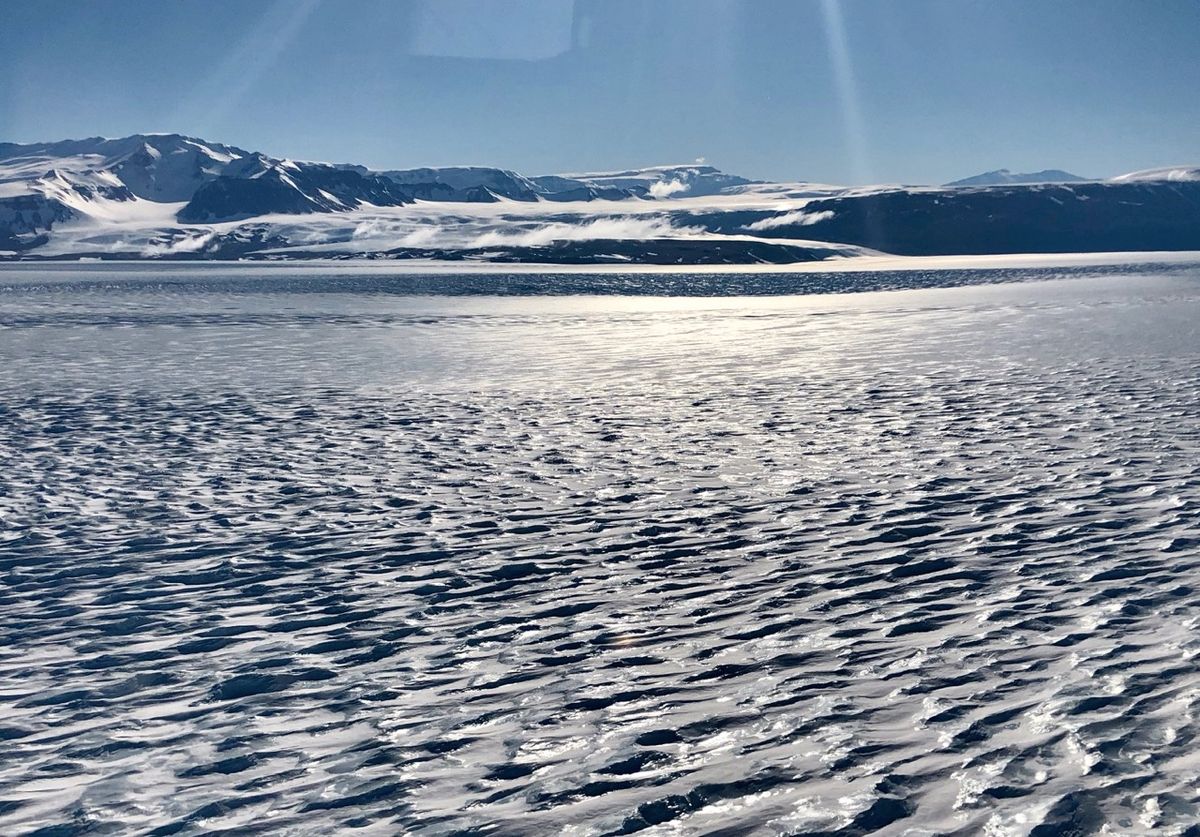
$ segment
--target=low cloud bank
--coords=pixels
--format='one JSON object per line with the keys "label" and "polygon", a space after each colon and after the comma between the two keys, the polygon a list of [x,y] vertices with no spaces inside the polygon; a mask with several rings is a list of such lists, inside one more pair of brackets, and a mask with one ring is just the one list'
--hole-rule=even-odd
{"label": "low cloud bank", "polygon": [[679,179],[674,179],[670,181],[657,181],[650,186],[649,190],[649,194],[652,198],[659,199],[663,199],[668,198],[675,194],[687,191],[689,186]]}
{"label": "low cloud bank", "polygon": [[[171,254],[198,252],[214,239],[216,234],[211,231],[193,235],[187,235],[171,241],[151,241],[140,248],[141,254],[146,257],[158,257]],[[117,248],[110,248],[117,252],[128,249],[126,242],[121,241]]]}
{"label": "low cloud bank", "polygon": [[490,231],[475,238],[469,246],[474,247],[507,246],[542,246],[557,241],[577,241],[601,239],[644,239],[696,234],[704,230],[697,227],[674,227],[668,220],[657,218],[616,217],[612,218],[599,218],[583,224],[551,223],[531,229],[514,232]]}
{"label": "low cloud bank", "polygon": [[807,226],[816,224],[834,217],[835,213],[831,210],[809,213],[800,210],[799,210],[763,219],[748,225],[745,229],[753,231],[758,231],[787,226]]}
{"label": "low cloud bank", "polygon": [[351,235],[351,240],[357,242],[373,242],[379,246],[394,247],[433,247],[446,244],[447,228],[439,224],[423,224],[414,227],[413,223],[378,219],[372,219],[356,225]]}
{"label": "low cloud bank", "polygon": [[579,223],[559,222],[540,223],[512,228],[511,224],[500,228],[489,228],[468,224],[423,223],[415,226],[411,223],[372,219],[357,225],[350,237],[353,241],[382,249],[396,247],[431,248],[461,248],[468,249],[511,246],[522,247],[544,246],[557,241],[580,241],[602,239],[642,240],[654,238],[687,236],[705,232],[702,227],[675,227],[667,218],[638,216],[599,217]]}

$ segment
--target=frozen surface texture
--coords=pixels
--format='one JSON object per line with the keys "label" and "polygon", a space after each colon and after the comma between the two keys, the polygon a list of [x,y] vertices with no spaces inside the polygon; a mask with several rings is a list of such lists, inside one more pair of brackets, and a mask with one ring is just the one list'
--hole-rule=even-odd
{"label": "frozen surface texture", "polygon": [[[1200,822],[1200,653],[1199,272],[1173,267],[1046,282],[846,295],[715,298],[409,296],[413,288],[354,275],[8,270],[0,281],[0,833],[363,834],[999,834],[1181,833]],[[658,277],[622,279],[629,293]]]}

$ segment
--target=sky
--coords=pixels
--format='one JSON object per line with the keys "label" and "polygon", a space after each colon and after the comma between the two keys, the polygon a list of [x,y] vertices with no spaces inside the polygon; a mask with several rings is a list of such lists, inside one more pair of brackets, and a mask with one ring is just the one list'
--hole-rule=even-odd
{"label": "sky", "polygon": [[277,156],[393,168],[464,164],[498,165],[528,174],[605,170],[702,160],[732,173],[761,179],[837,183],[939,183],[1002,167],[1024,172],[1059,167],[1090,178],[1167,165],[1200,163],[1200,0],[506,0],[42,0],[5,3],[0,31],[0,141],[20,142],[175,131]]}

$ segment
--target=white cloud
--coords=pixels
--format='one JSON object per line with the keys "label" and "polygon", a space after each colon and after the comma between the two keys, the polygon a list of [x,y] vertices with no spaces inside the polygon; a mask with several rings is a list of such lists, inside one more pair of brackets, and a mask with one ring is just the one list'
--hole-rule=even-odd
{"label": "white cloud", "polygon": [[428,225],[413,230],[401,238],[398,243],[402,246],[417,247],[424,247],[432,245],[438,239],[440,232],[438,228],[432,225]]}
{"label": "white cloud", "polygon": [[[511,216],[469,219],[458,217],[418,220],[371,217],[356,223],[348,236],[358,247],[384,249],[395,247],[432,248],[471,248],[543,246],[558,241],[580,241],[600,239],[643,240],[653,238],[686,236],[704,233],[703,227],[675,227],[667,217],[655,214],[593,217],[554,222],[538,219],[519,220]],[[321,226],[313,240],[329,237],[329,231]]]}
{"label": "white cloud", "polygon": [[352,240],[358,242],[383,240],[389,246],[420,247],[435,245],[444,235],[444,229],[438,224],[422,224],[415,227],[411,222],[401,222],[379,219],[370,219],[356,225],[351,235]]}
{"label": "white cloud", "polygon": [[[152,241],[141,247],[142,256],[153,257],[176,253],[187,253],[199,251],[215,237],[215,232],[210,231],[193,235],[186,235],[175,240],[166,242]],[[116,250],[128,248],[133,244],[122,241],[117,244]]]}
{"label": "white cloud", "polygon": [[758,231],[787,226],[807,226],[816,224],[834,217],[835,213],[831,210],[809,213],[799,210],[763,219],[748,225],[745,229],[753,231]]}
{"label": "white cloud", "polygon": [[508,246],[541,246],[557,241],[577,241],[601,239],[625,239],[642,240],[652,238],[697,234],[703,231],[697,227],[674,227],[666,218],[610,217],[597,219],[581,224],[551,223],[517,232],[489,231],[475,238],[468,246],[475,247]]}
{"label": "white cloud", "polygon": [[356,225],[351,235],[352,240],[358,240],[398,234],[403,228],[402,224],[376,219],[370,219]]}
{"label": "white cloud", "polygon": [[659,199],[664,199],[678,193],[687,191],[689,187],[679,179],[675,179],[670,181],[657,181],[650,186],[649,193],[652,198]]}

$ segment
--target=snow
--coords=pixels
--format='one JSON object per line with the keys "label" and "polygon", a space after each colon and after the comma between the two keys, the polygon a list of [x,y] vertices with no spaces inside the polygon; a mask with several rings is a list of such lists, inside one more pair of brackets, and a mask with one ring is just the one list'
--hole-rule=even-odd
{"label": "snow", "polygon": [[1171,181],[1182,182],[1189,182],[1200,181],[1200,165],[1190,167],[1166,167],[1132,172],[1112,178],[1111,182]]}
{"label": "snow", "polygon": [[[317,189],[318,193],[325,199],[337,206],[346,206],[346,203],[331,193],[323,189]],[[288,182],[294,187],[295,183],[291,183],[289,178]]]}
{"label": "snow", "polygon": [[33,194],[35,194],[29,181],[12,181],[10,182],[0,182],[0,199],[18,197]]}
{"label": "snow", "polygon": [[[1122,275],[1054,282],[914,290],[926,277],[795,277],[783,287],[881,293],[732,297],[739,279],[633,279],[621,264],[603,281],[479,281],[472,297],[403,296],[365,265],[19,265],[5,268],[5,356],[1,509],[9,564],[0,700],[6,723],[4,833],[98,828],[116,833],[270,831],[391,834],[491,826],[498,834],[619,832],[641,806],[688,805],[679,818],[645,834],[843,832],[881,794],[913,813],[878,833],[1027,832],[1052,805],[1061,811],[1043,830],[1069,832],[1073,797],[1129,818],[1155,799],[1192,819],[1195,754],[1194,507],[1198,288],[1189,276]],[[480,296],[507,285],[542,285],[554,296]],[[670,285],[709,288],[716,297],[664,297]],[[559,295],[557,289],[599,287],[614,295]]]}

